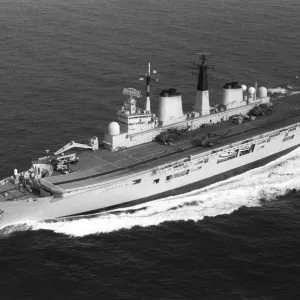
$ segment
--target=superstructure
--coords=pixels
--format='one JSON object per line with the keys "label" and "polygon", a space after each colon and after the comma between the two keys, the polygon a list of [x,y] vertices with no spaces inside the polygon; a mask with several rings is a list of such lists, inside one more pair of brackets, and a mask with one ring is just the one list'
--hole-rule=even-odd
{"label": "superstructure", "polygon": [[194,104],[191,110],[184,114],[182,104],[182,95],[173,88],[161,90],[158,100],[158,110],[156,115],[151,111],[150,80],[157,71],[152,71],[149,64],[147,73],[140,76],[146,81],[146,95],[143,108],[139,108],[138,103],[142,97],[141,92],[132,88],[126,88],[122,91],[125,98],[123,106],[117,111],[117,121],[109,124],[103,141],[93,136],[86,145],[72,141],[54,153],[47,150],[47,155],[33,161],[28,171],[20,172],[15,168],[13,176],[3,179],[0,185],[0,227],[29,220],[42,220],[86,213],[130,203],[137,200],[147,201],[167,194],[171,191],[181,191],[187,188],[204,186],[264,164],[298,147],[300,142],[300,97],[296,95],[271,101],[265,87],[247,87],[236,82],[226,83],[223,87],[223,93],[219,103],[210,105],[206,57],[203,53],[200,64],[196,64],[198,81]]}

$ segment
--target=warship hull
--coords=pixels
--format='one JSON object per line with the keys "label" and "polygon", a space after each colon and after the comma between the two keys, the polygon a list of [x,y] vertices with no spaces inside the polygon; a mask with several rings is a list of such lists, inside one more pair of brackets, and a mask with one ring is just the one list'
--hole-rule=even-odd
{"label": "warship hull", "polygon": [[[233,134],[231,138],[225,141],[218,147],[208,150],[197,147],[165,157],[154,166],[141,168],[140,171],[120,174],[110,181],[98,182],[59,194],[25,201],[9,201],[0,203],[3,213],[0,220],[0,227],[2,227],[21,222],[38,221],[94,212],[98,210],[109,209],[118,206],[153,200],[162,197],[203,187],[265,164],[296,149],[300,144],[300,116],[296,116],[296,119],[290,118],[287,122],[292,124],[273,130],[265,131],[264,133],[243,139],[239,135]],[[74,183],[63,181],[64,184],[77,184],[76,178]]]}

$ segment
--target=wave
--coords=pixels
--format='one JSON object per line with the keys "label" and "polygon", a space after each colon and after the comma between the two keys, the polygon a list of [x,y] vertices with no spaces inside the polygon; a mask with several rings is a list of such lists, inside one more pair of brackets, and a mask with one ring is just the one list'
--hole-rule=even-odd
{"label": "wave", "polygon": [[297,190],[300,186],[300,148],[287,155],[260,168],[254,169],[240,175],[221,182],[216,183],[210,186],[187,193],[160,199],[154,201],[125,208],[120,208],[112,211],[81,218],[66,218],[52,222],[31,222],[21,225],[14,226],[1,233],[8,234],[15,231],[40,230],[47,230],[66,235],[77,237],[95,234],[108,233],[124,229],[130,229],[136,226],[144,227],[158,225],[164,222],[173,221],[186,221],[191,220],[196,222],[201,220],[205,217],[214,217],[220,215],[229,214],[241,207],[257,207],[261,205],[262,201],[270,201],[286,194],[291,190]]}
{"label": "wave", "polygon": [[273,98],[280,98],[285,96],[289,96],[297,94],[299,94],[300,92],[299,90],[295,90],[295,88],[290,85],[286,84],[283,84],[279,85],[274,88],[269,88],[268,91],[269,95]]}

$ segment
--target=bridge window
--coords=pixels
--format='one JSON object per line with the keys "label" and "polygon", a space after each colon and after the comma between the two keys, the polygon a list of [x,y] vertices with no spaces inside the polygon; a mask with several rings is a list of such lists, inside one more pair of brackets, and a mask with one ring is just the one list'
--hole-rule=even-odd
{"label": "bridge window", "polygon": [[158,184],[160,180],[161,179],[155,179],[153,182],[153,183]]}
{"label": "bridge window", "polygon": [[172,177],[172,175],[170,175],[166,177],[166,180],[169,181]]}

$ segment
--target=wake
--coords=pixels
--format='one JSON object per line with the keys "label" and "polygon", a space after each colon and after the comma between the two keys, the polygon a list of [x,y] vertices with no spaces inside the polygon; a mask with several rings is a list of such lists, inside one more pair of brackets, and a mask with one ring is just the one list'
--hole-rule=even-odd
{"label": "wake", "polygon": [[300,91],[299,90],[295,90],[295,88],[287,84],[282,84],[284,85],[278,85],[277,87],[273,88],[269,88],[268,90],[268,94],[269,94],[271,98],[281,98],[283,97],[295,95],[300,93]]}

